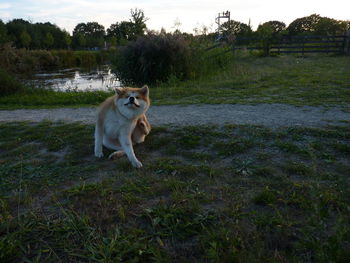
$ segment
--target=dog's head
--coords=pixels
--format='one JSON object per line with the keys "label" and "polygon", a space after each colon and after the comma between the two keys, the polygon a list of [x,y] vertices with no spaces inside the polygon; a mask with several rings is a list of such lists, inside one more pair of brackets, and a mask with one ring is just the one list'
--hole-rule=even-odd
{"label": "dog's head", "polygon": [[115,103],[120,112],[128,119],[132,119],[146,112],[150,104],[149,95],[149,90],[148,86],[144,86],[141,88],[122,88],[116,89],[117,95]]}

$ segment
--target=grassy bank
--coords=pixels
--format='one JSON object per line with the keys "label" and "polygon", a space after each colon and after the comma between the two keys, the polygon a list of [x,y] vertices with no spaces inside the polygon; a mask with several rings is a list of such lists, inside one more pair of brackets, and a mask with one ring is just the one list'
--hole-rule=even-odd
{"label": "grassy bank", "polygon": [[114,161],[93,158],[93,127],[80,124],[70,124],[43,122],[38,124],[24,123],[0,124],[0,167],[0,262],[122,262],[348,262],[350,258],[349,248],[350,240],[349,212],[350,192],[349,181],[350,127],[348,122],[344,122],[345,127],[330,126],[324,129],[293,128],[273,130],[256,126],[238,126],[210,127],[204,126],[181,128],[156,127],[147,138],[145,143],[136,147],[136,154],[145,166],[139,170],[133,169],[125,158]]}
{"label": "grassy bank", "polygon": [[[213,73],[208,73],[197,76],[195,80],[181,81],[174,78],[157,86],[151,86],[151,97],[154,105],[170,104],[215,103],[241,103],[245,104],[266,103],[285,103],[295,105],[340,105],[346,107],[350,104],[350,76],[348,72],[350,61],[350,56],[312,56],[305,58],[300,58],[291,56],[275,57],[260,57],[236,55],[230,64],[221,70],[213,69]],[[0,98],[0,105],[1,109],[18,108],[39,108],[69,106],[90,106],[99,104],[104,98],[110,96],[112,93],[96,92],[78,92],[62,93],[50,91],[41,91],[39,92],[26,92]]]}

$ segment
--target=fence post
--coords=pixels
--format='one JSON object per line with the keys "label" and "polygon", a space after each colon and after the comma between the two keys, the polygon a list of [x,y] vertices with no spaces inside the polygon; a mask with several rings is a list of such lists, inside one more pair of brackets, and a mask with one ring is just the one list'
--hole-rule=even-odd
{"label": "fence post", "polygon": [[344,39],[344,53],[346,54],[350,54],[350,28],[346,33]]}

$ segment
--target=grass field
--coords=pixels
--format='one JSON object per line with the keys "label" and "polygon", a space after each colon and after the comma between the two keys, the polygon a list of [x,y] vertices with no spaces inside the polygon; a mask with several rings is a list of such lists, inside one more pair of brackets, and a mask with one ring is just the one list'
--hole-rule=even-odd
{"label": "grass field", "polygon": [[221,127],[200,126],[183,128],[169,127],[155,127],[144,144],[135,147],[136,154],[145,166],[141,169],[133,169],[125,157],[114,161],[93,157],[93,127],[77,123],[73,124],[42,122],[37,124],[27,123],[0,123],[0,262],[350,262],[350,123],[344,121],[344,127],[330,126],[324,129],[298,128],[272,129],[256,126],[242,126],[228,125]]}
{"label": "grass field", "polygon": [[[182,81],[171,79],[166,83],[162,83],[157,86],[151,86],[151,97],[154,105],[171,104],[218,103],[240,103],[245,104],[268,103],[285,103],[295,105],[333,106],[338,105],[348,108],[350,103],[350,76],[349,72],[350,56],[312,56],[301,58],[292,56],[270,57],[263,57],[245,56],[237,54],[229,65],[220,71],[215,70],[211,73],[198,76],[194,80]],[[0,97],[0,109],[27,108],[42,108],[67,106],[73,107],[97,105],[113,93],[101,92],[75,92],[63,93],[34,89],[7,97]]]}

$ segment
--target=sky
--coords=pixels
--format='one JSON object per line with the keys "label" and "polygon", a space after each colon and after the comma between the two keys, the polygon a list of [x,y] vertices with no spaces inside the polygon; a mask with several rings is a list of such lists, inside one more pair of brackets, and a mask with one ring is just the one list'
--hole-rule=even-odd
{"label": "sky", "polygon": [[42,0],[0,0],[0,19],[6,22],[15,18],[20,18],[33,22],[50,22],[71,33],[78,23],[97,22],[107,28],[113,23],[130,20],[130,9],[141,8],[148,19],[146,23],[148,29],[159,31],[163,26],[168,32],[177,29],[193,34],[195,28],[208,27],[211,32],[216,30],[215,18],[218,13],[229,10],[231,14],[231,19],[248,24],[250,20],[254,30],[262,23],[273,20],[283,21],[287,25],[295,19],[316,13],[322,16],[343,20],[350,20],[350,0],[290,0],[286,1],[282,0],[168,0]]}

